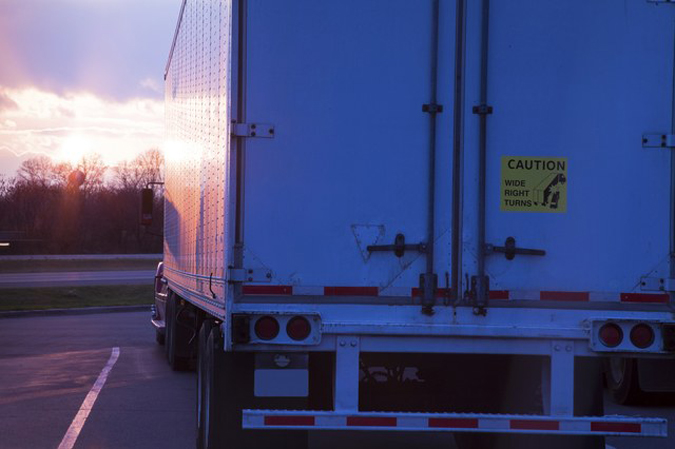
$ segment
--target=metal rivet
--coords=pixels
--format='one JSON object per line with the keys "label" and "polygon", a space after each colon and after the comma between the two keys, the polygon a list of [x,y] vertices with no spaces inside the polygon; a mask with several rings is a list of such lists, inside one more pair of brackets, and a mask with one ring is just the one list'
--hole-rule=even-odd
{"label": "metal rivet", "polygon": [[567,352],[571,352],[572,351],[572,347],[573,346],[570,345],[566,346],[566,350]]}
{"label": "metal rivet", "polygon": [[345,341],[340,341],[340,346],[343,347],[347,344],[346,343]]}
{"label": "metal rivet", "polygon": [[561,346],[559,345],[555,345],[554,349],[556,350],[554,351],[559,351],[561,350]]}
{"label": "metal rivet", "polygon": [[350,343],[352,347],[356,347],[357,343],[356,341],[351,341],[351,343]]}

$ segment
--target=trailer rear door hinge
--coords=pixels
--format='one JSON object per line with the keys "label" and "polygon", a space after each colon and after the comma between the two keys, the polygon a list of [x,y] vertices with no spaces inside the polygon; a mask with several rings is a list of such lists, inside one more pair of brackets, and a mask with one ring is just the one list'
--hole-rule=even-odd
{"label": "trailer rear door hinge", "polygon": [[273,124],[261,123],[233,123],[232,125],[231,132],[232,136],[238,137],[259,138],[274,138],[275,128]]}
{"label": "trailer rear door hinge", "polygon": [[481,104],[481,105],[474,106],[472,109],[473,114],[480,115],[489,115],[493,113],[493,107],[485,104]]}
{"label": "trailer rear door hinge", "polygon": [[675,291],[675,279],[652,277],[645,277],[640,278],[640,289],[643,291],[652,291],[671,292]]}
{"label": "trailer rear door hinge", "polygon": [[470,285],[469,289],[465,292],[465,296],[473,306],[473,315],[486,316],[487,312],[486,307],[489,296],[490,284],[490,280],[488,276],[478,277],[480,276],[471,276]]}
{"label": "trailer rear door hinge", "polygon": [[228,275],[227,279],[228,283],[258,282],[263,282],[267,283],[271,282],[272,276],[271,270],[263,268],[247,269],[243,269],[228,268]]}
{"label": "trailer rear door hinge", "polygon": [[436,273],[421,273],[419,279],[419,285],[422,308],[422,312],[426,315],[434,315],[433,306],[435,305],[438,288],[438,278]]}
{"label": "trailer rear door hinge", "polygon": [[675,148],[675,135],[669,134],[643,134],[642,139],[642,144],[643,148]]}
{"label": "trailer rear door hinge", "polygon": [[423,104],[422,109],[423,112],[432,113],[432,114],[437,113],[442,113],[443,111],[443,105],[439,104],[432,103],[430,104]]}

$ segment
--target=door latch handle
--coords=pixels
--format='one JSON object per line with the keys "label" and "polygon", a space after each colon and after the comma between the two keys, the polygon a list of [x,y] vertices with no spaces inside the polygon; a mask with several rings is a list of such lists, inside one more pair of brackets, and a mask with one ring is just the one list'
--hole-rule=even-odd
{"label": "door latch handle", "polygon": [[400,233],[396,235],[394,245],[371,245],[367,246],[367,252],[384,252],[393,251],[396,257],[402,258],[406,251],[416,251],[422,253],[426,252],[426,244],[422,243],[418,244],[405,244],[405,239],[404,235]]}
{"label": "door latch handle", "polygon": [[546,256],[546,250],[521,248],[517,248],[515,238],[511,237],[508,237],[505,242],[504,246],[495,246],[491,244],[486,244],[486,254],[500,253],[504,253],[507,260],[513,260],[516,254],[524,255],[541,256]]}

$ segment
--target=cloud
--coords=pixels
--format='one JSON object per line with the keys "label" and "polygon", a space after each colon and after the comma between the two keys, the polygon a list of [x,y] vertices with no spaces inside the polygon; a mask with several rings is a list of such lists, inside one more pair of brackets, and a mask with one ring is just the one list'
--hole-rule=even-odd
{"label": "cloud", "polygon": [[28,155],[44,154],[56,160],[75,160],[88,153],[100,153],[107,164],[113,165],[123,160],[131,159],[146,149],[163,146],[163,102],[154,99],[138,98],[125,101],[108,100],[87,92],[59,94],[35,88],[0,88],[0,104],[9,104],[15,107],[0,108],[0,172],[13,176],[17,163],[16,159]]}
{"label": "cloud", "polygon": [[37,156],[41,154],[35,153],[26,153],[20,156],[15,155],[12,151],[0,144],[0,176],[4,175],[9,176],[13,176],[20,167],[22,162],[32,157]]}
{"label": "cloud", "polygon": [[140,86],[145,88],[155,93],[163,94],[163,88],[161,84],[156,79],[148,77],[144,79],[140,82]]}
{"label": "cloud", "polygon": [[181,0],[0,0],[0,85],[15,88],[35,86],[48,91],[62,93],[74,90],[85,90],[104,97],[125,100],[140,96],[161,99],[162,95],[141,85],[138,81],[148,78],[161,79],[172,40]]}
{"label": "cloud", "polygon": [[0,92],[0,113],[5,110],[15,109],[19,106],[14,101],[5,94],[2,92]]}

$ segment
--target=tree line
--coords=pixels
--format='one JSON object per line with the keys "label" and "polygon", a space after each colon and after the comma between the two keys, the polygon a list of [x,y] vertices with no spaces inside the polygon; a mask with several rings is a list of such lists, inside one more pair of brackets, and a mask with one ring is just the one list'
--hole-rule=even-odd
{"label": "tree line", "polygon": [[0,248],[0,254],[89,254],[162,253],[163,205],[162,186],[154,186],[155,191],[154,218],[152,226],[144,227],[139,224],[141,191],[150,182],[163,182],[163,155],[158,149],[150,149],[132,160],[123,162],[113,167],[107,167],[99,154],[86,155],[77,163],[57,162],[46,156],[36,156],[24,161],[14,176],[0,176],[0,243],[10,243]]}

